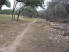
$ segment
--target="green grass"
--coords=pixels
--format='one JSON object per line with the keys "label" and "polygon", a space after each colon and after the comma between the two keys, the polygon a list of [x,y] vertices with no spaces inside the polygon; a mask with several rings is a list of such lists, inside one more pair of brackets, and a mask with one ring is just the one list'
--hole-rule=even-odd
{"label": "green grass", "polygon": [[[12,15],[1,15],[0,13],[0,21],[8,21],[12,20]],[[26,22],[30,22],[34,20],[33,18],[26,18],[28,17],[24,18],[20,16],[19,18],[19,22],[21,19],[21,21]]]}
{"label": "green grass", "polygon": [[34,20],[34,18],[30,18],[26,17],[27,18],[23,17],[25,18],[21,17],[19,19],[23,21],[30,22]]}
{"label": "green grass", "polygon": [[7,21],[11,20],[11,15],[0,15],[0,21]]}

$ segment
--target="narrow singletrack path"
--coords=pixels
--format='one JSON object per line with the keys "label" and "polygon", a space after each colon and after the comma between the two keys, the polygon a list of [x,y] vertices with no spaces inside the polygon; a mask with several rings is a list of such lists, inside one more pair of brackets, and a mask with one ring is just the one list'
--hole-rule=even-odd
{"label": "narrow singletrack path", "polygon": [[17,47],[20,43],[24,35],[28,32],[32,25],[33,24],[38,20],[36,18],[34,21],[28,24],[28,25],[22,33],[16,37],[16,39],[11,43],[12,44],[7,47],[8,48],[3,48],[2,52],[16,52],[16,49]]}

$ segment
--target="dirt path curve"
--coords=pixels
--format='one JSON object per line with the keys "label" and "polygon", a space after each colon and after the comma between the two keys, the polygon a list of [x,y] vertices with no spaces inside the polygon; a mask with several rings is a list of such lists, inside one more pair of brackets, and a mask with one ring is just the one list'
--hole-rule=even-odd
{"label": "dirt path curve", "polygon": [[17,47],[20,43],[24,35],[28,32],[32,25],[33,24],[38,20],[36,18],[33,22],[29,23],[25,30],[19,35],[18,35],[11,45],[10,45],[5,49],[2,50],[2,52],[16,52],[16,49]]}

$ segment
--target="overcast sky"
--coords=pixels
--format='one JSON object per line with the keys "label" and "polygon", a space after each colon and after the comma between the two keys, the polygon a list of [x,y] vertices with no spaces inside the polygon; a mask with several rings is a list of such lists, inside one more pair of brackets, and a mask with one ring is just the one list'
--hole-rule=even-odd
{"label": "overcast sky", "polygon": [[[12,9],[14,4],[14,0],[9,0],[11,4],[11,8],[9,8],[4,5],[2,8],[3,9]],[[45,0],[45,3],[48,1],[50,0]],[[40,6],[38,9],[39,10],[41,10]]]}

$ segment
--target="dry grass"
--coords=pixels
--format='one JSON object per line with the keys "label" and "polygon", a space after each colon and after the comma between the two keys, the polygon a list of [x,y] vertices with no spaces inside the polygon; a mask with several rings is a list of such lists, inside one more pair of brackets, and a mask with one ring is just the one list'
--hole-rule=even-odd
{"label": "dry grass", "polygon": [[[17,51],[15,52],[68,52],[69,50],[68,48],[69,44],[68,46],[68,41],[65,40],[68,40],[63,37],[59,35],[59,29],[58,31],[54,29],[51,28],[50,24],[47,24],[50,22],[44,22],[46,21],[40,19],[34,24],[33,25],[30,30],[30,32],[29,30],[27,34],[26,32],[26,36],[25,34],[21,42],[21,44],[17,47]],[[60,32],[60,34],[61,34],[61,33]]]}
{"label": "dry grass", "polygon": [[[17,52],[48,52],[51,51],[51,50],[48,50],[54,47],[53,46],[55,46],[53,40],[49,38],[51,36],[51,33],[50,33],[51,32],[45,29],[46,26],[46,22],[42,20],[38,20],[38,22],[36,22],[35,24],[33,24],[33,26],[31,27],[30,31],[28,31],[28,33],[24,37],[20,45],[18,46],[18,48],[17,48]],[[54,50],[52,50],[53,52]],[[48,48],[50,48],[48,49]],[[57,50],[56,50],[57,51]]]}
{"label": "dry grass", "polygon": [[6,47],[14,41],[17,35],[19,35],[22,31],[23,33],[23,31],[27,25],[29,23],[33,21],[32,19],[27,18],[26,17],[24,21],[24,18],[22,22],[22,20],[18,22],[14,21],[11,21],[11,15],[0,15],[0,49],[2,47]]}
{"label": "dry grass", "polygon": [[0,48],[3,44],[3,46],[7,46],[10,42],[11,44],[11,40],[12,41],[16,38],[17,34],[18,36],[20,32],[23,31],[27,24],[22,24],[24,25],[17,23],[18,24],[14,23],[16,24],[0,24]]}
{"label": "dry grass", "polygon": [[[47,22],[44,20],[38,19],[37,22],[35,22],[32,26],[30,30],[29,28],[29,30],[24,36],[22,40],[18,46],[17,45],[17,49],[16,52],[69,52],[69,39],[67,39],[67,37],[61,36],[59,35],[63,33],[59,30],[53,29],[50,23],[51,22]],[[12,22],[7,23],[7,22],[0,23],[0,47],[3,46],[5,47],[13,42],[13,39],[14,41],[17,35],[18,35],[24,30],[28,23],[33,21],[33,19],[29,19],[29,20],[25,18],[27,20],[18,22],[14,22],[10,23]],[[23,18],[22,20],[24,20]]]}

